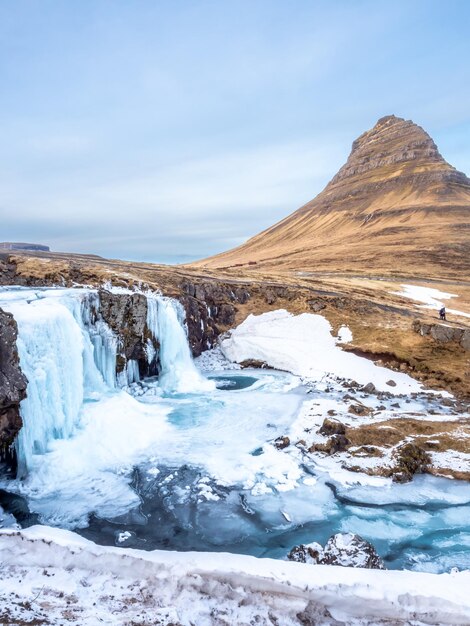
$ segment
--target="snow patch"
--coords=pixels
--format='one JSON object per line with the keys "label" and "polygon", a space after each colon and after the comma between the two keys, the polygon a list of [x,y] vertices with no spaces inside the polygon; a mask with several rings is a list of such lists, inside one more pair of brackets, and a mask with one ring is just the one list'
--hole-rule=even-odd
{"label": "snow patch", "polygon": [[[444,305],[444,300],[448,300],[453,298],[460,297],[456,294],[443,292],[437,289],[407,284],[402,284],[402,291],[396,292],[392,292],[393,294],[412,299],[423,304],[423,308],[438,310]],[[470,314],[462,311],[447,308],[447,313],[459,316],[470,318]]]}
{"label": "snow patch", "polygon": [[373,382],[377,389],[383,391],[391,391],[391,387],[386,383],[391,379],[395,382],[394,393],[407,393],[420,390],[422,386],[406,374],[394,372],[377,366],[368,360],[343,351],[336,344],[335,339],[331,334],[331,324],[321,315],[306,313],[295,316],[284,310],[277,310],[256,316],[251,314],[244,322],[221,339],[220,346],[225,357],[234,362],[240,362],[250,359],[263,361],[272,367],[317,381],[328,375],[332,375],[355,380],[361,384]]}

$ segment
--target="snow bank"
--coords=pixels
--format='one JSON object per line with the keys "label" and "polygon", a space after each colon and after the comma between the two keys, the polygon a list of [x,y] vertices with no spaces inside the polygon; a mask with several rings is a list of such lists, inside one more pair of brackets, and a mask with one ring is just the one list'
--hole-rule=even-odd
{"label": "snow bank", "polygon": [[356,569],[279,561],[227,554],[152,552],[98,546],[68,531],[36,526],[22,531],[0,530],[0,554],[3,565],[0,592],[0,616],[12,623],[44,619],[44,623],[56,626],[65,622],[78,623],[82,625],[148,623],[208,626],[215,624],[259,625],[276,623],[285,626],[314,623],[320,626],[338,624],[375,625],[389,623],[435,624],[456,626],[470,623],[470,571],[439,575],[405,572]]}
{"label": "snow bank", "polygon": [[[335,338],[331,334],[331,327],[328,321],[321,315],[305,313],[295,316],[284,310],[278,310],[256,316],[252,314],[239,326],[222,339],[220,344],[223,354],[232,361],[240,363],[245,360],[252,359],[263,361],[272,367],[315,380],[319,380],[328,374],[354,380],[362,384],[373,382],[377,389],[397,393],[407,393],[420,390],[422,386],[406,374],[398,373],[374,365],[371,361],[343,351],[336,344]],[[386,383],[391,379],[397,384],[393,388]]]}

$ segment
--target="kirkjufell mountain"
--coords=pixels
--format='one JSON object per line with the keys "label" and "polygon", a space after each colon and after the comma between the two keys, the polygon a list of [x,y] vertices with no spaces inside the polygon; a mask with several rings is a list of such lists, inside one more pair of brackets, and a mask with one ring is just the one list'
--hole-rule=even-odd
{"label": "kirkjufell mountain", "polygon": [[450,276],[468,276],[470,269],[470,179],[445,161],[431,137],[419,125],[392,115],[381,118],[374,127],[355,140],[348,160],[319,195],[283,220],[252,238],[242,245],[225,253],[200,261],[196,265],[214,268],[241,267],[273,271],[279,270],[356,272],[372,274],[412,274]]}

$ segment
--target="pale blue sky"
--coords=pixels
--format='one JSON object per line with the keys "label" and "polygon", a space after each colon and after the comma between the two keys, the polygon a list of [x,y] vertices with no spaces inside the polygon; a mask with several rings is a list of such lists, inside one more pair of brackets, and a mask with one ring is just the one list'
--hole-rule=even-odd
{"label": "pale blue sky", "polygon": [[466,0],[342,1],[288,0],[210,1],[104,0],[0,0],[0,240],[25,240],[49,244],[54,250],[95,253],[111,257],[168,262],[205,256],[232,247],[291,212],[316,195],[347,158],[352,141],[384,115],[393,113],[419,123],[433,136],[447,161],[470,174],[470,3]]}

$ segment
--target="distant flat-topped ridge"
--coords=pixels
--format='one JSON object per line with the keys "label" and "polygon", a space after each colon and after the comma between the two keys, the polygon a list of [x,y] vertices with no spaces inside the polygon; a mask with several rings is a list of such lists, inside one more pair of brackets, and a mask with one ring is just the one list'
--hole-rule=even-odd
{"label": "distant flat-topped ridge", "polygon": [[285,219],[252,238],[240,247],[199,262],[194,265],[216,268],[246,266],[252,269],[277,270],[327,271],[412,274],[418,262],[421,269],[437,276],[454,276],[470,272],[470,179],[445,161],[433,140],[425,130],[411,121],[391,115],[379,119],[373,128],[354,140],[348,160],[318,196]]}
{"label": "distant flat-topped ridge", "polygon": [[46,251],[44,252],[51,251],[49,247],[45,245],[32,243],[12,242],[0,242],[0,250],[21,251],[21,250],[28,251]]}

